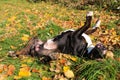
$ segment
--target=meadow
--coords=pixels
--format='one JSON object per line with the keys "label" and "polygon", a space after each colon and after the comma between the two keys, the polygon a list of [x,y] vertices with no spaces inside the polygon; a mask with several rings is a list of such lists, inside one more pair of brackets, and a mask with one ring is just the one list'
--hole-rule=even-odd
{"label": "meadow", "polygon": [[[97,8],[99,7],[91,7],[84,10],[79,10],[72,8],[66,7],[59,4],[55,4],[51,2],[47,2],[31,3],[26,0],[0,0],[0,80],[120,80],[120,14],[115,12],[109,11],[102,9]],[[17,51],[21,49],[26,45],[30,38],[34,36],[38,36],[41,40],[46,40],[53,37],[63,31],[69,29],[76,29],[80,27],[84,24],[86,13],[92,10],[94,13],[94,17],[92,21],[92,27],[95,23],[99,16],[101,20],[101,28],[95,33],[97,34],[90,35],[90,36],[95,44],[98,40],[105,44],[106,47],[114,53],[114,55],[115,59],[107,58],[103,59],[103,61],[89,60],[75,56],[68,55],[64,55],[57,60],[54,60],[47,64],[44,64],[40,62],[37,58],[33,58],[29,56],[24,56],[20,58],[16,58],[10,57],[9,58],[8,53],[13,51]],[[108,35],[104,36],[99,36],[103,33]]]}

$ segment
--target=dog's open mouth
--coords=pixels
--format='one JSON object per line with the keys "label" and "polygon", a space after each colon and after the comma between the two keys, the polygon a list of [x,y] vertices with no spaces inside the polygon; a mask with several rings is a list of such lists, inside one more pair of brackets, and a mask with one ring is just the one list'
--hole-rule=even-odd
{"label": "dog's open mouth", "polygon": [[40,51],[42,47],[43,46],[38,44],[36,45],[35,46],[35,51]]}

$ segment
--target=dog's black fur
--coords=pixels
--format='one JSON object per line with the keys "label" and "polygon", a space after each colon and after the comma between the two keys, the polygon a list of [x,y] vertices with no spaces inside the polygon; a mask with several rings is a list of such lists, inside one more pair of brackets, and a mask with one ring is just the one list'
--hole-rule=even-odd
{"label": "dog's black fur", "polygon": [[[87,31],[87,30],[90,26],[91,25],[92,15],[88,15],[87,14],[86,19],[84,26],[74,31],[70,30],[63,32],[59,35],[55,36],[52,40],[51,38],[52,44],[49,44],[47,41],[41,44],[37,44],[38,48],[37,46],[38,50],[36,50],[36,45],[32,46],[33,48],[32,47],[31,52],[34,51],[34,55],[36,52],[37,56],[49,56],[49,55],[53,53],[51,52],[55,52],[58,51],[66,54],[70,54],[75,55],[81,57],[86,57],[92,59],[103,58],[103,51],[106,50],[105,46],[102,44],[97,44],[88,54],[88,52],[87,48],[88,44],[86,40],[82,34]],[[45,49],[45,45],[47,45],[48,43],[52,48],[52,46],[57,46],[55,47],[50,49],[46,48]],[[101,45],[101,47],[99,47],[97,46]],[[56,53],[52,54],[54,55]],[[53,44],[54,42],[54,45]]]}

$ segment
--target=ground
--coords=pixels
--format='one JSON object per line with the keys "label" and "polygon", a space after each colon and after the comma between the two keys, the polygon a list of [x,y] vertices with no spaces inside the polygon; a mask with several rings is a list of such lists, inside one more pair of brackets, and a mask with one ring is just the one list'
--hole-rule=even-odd
{"label": "ground", "polygon": [[[105,11],[102,9],[93,8],[92,10],[94,13],[94,17],[92,23],[93,26],[98,17],[102,20],[100,28],[101,29],[95,33],[97,34],[90,35],[94,43],[98,41],[100,41],[104,43],[108,49],[112,51],[114,53],[115,59],[104,59],[103,61],[89,60],[84,60],[86,59],[75,57],[77,56],[63,55],[57,60],[52,61],[48,64],[44,64],[40,62],[35,58],[28,57],[24,56],[20,58],[16,58],[8,57],[8,53],[10,52],[19,50],[25,46],[30,38],[36,35],[41,39],[44,40],[51,38],[59,33],[64,30],[74,28],[72,29],[76,29],[80,27],[84,24],[85,18],[86,13],[92,9],[83,10],[79,10],[71,9],[55,4],[42,2],[38,3],[30,3],[25,0],[19,0],[21,1],[13,0],[0,0],[0,53],[0,80],[14,80],[12,79],[18,80],[16,79],[23,80],[70,80],[74,80],[75,78],[81,80],[115,80],[120,79],[120,47],[120,22],[119,15],[118,13],[114,13],[110,11]],[[103,35],[105,36],[101,36],[101,34]]]}

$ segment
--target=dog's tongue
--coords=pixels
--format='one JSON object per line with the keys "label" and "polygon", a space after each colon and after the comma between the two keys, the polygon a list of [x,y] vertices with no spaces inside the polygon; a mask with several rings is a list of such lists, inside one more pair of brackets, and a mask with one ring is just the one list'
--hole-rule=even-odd
{"label": "dog's tongue", "polygon": [[35,51],[39,51],[40,50],[39,45],[36,45],[35,47]]}

